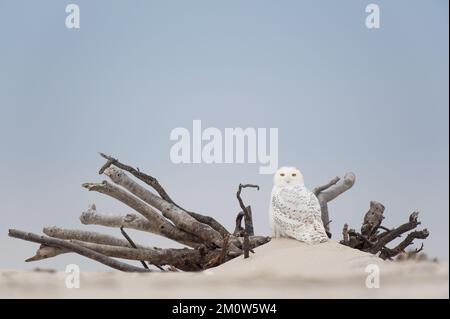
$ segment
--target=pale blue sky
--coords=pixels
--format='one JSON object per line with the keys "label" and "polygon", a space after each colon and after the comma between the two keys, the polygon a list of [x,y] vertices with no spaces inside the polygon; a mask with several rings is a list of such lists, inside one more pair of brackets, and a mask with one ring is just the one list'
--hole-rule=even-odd
{"label": "pale blue sky", "polygon": [[[70,1],[34,1],[0,0],[0,145],[1,149],[0,210],[0,268],[20,268],[49,267],[61,270],[69,263],[79,263],[83,270],[106,269],[100,265],[75,255],[68,255],[33,264],[22,263],[36,250],[37,245],[7,238],[7,229],[13,227],[39,233],[44,224],[103,231],[118,235],[119,231],[80,225],[78,217],[89,203],[96,202],[99,212],[128,213],[125,206],[101,195],[90,193],[80,187],[82,182],[103,180],[96,173],[103,163],[96,151],[109,153],[158,177],[178,203],[188,208],[212,215],[231,228],[239,207],[234,195],[239,182],[258,183],[262,190],[245,192],[245,199],[253,208],[257,234],[269,234],[267,212],[272,181],[271,175],[258,175],[258,165],[176,165],[169,162],[170,132],[175,127],[191,127],[193,119],[201,119],[204,127],[279,127],[279,165],[293,165],[302,169],[307,186],[313,187],[352,169],[358,178],[354,188],[330,205],[333,235],[339,239],[344,222],[358,228],[371,200],[381,201],[386,207],[385,226],[394,226],[406,221],[413,210],[420,210],[420,218],[431,233],[425,244],[425,252],[448,260],[449,221],[448,74],[448,1],[196,1],[75,1],[81,8],[81,30],[70,30],[65,27],[65,7]],[[372,2],[381,6],[381,30],[370,30],[365,27],[365,6]],[[145,236],[131,231],[133,237],[148,244],[166,246],[172,243],[155,236]]]}

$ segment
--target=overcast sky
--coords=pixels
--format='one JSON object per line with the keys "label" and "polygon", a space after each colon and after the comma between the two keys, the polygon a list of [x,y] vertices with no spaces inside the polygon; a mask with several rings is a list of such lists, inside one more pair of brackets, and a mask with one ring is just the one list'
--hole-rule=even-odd
{"label": "overcast sky", "polygon": [[[67,1],[34,1],[0,0],[0,215],[0,268],[54,268],[62,271],[69,262],[79,264],[83,270],[107,269],[101,265],[74,254],[26,265],[22,260],[34,254],[37,245],[7,237],[7,228],[17,228],[38,233],[47,225],[102,231],[120,236],[120,231],[79,224],[79,215],[92,202],[100,212],[124,214],[130,210],[118,201],[81,189],[82,182],[103,180],[96,172],[104,162],[96,153],[106,152],[157,177],[177,202],[187,208],[213,216],[232,229],[235,215],[239,209],[235,194],[238,183],[245,182],[260,184],[261,191],[245,190],[244,200],[253,207],[256,233],[269,235],[268,210],[272,176],[259,174],[259,164],[173,164],[168,154],[173,143],[169,138],[172,129],[183,126],[192,132],[192,120],[199,119],[204,127],[229,128],[279,128],[279,164],[297,166],[303,173],[307,187],[311,188],[352,170],[357,176],[356,186],[330,204],[331,226],[335,238],[340,239],[342,226],[345,222],[358,229],[372,199],[386,205],[386,227],[396,226],[408,220],[411,211],[420,210],[419,218],[432,235],[425,241],[425,250],[429,255],[448,260],[449,224],[449,186],[448,1],[373,1],[381,7],[381,29],[366,29],[365,22],[367,1],[113,1],[75,1],[81,8],[81,28],[73,31],[65,27]],[[145,244],[168,247],[175,244],[156,236],[129,231],[133,238]]]}

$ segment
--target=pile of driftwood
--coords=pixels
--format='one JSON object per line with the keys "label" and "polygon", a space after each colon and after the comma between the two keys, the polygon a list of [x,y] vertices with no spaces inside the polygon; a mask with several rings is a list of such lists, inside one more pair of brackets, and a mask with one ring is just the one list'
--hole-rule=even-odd
{"label": "pile of driftwood", "polygon": [[[241,197],[242,190],[249,187],[259,189],[258,185],[240,184],[236,195],[242,211],[237,214],[235,227],[233,234],[212,217],[189,211],[176,204],[161,185],[157,179],[121,162],[113,157],[99,153],[107,161],[98,172],[107,176],[112,182],[86,183],[81,186],[91,191],[95,191],[114,198],[132,208],[136,212],[122,216],[113,216],[97,212],[94,204],[80,216],[80,221],[86,225],[98,225],[120,229],[124,238],[118,238],[113,236],[90,231],[47,227],[43,229],[44,236],[13,229],[9,229],[9,236],[41,244],[34,256],[27,259],[27,262],[40,260],[66,253],[76,253],[122,271],[147,272],[157,269],[161,271],[198,271],[217,266],[241,255],[247,258],[253,249],[270,241],[270,237],[254,235],[251,207],[245,205]],[[416,212],[411,215],[410,222],[395,229],[388,229],[381,226],[384,208],[381,204],[372,201],[371,209],[365,216],[361,234],[344,226],[344,239],[341,243],[350,247],[373,253],[379,253],[381,258],[391,258],[400,253],[417,238],[426,238],[428,234],[427,229],[410,233],[406,239],[394,248],[387,248],[386,244],[419,225]],[[313,190],[321,205],[323,223],[330,238],[328,203],[352,187],[355,181],[355,174],[347,173],[342,180],[337,177],[328,183]],[[124,228],[132,229],[160,235],[182,244],[186,248],[173,248],[163,249],[134,243]],[[141,262],[141,268],[116,259],[136,260]],[[153,191],[144,187],[133,179],[130,175],[149,186]],[[380,228],[385,232],[379,233]]]}
{"label": "pile of driftwood", "polygon": [[[429,234],[428,229],[418,230],[414,230],[420,223],[418,220],[418,212],[414,212],[409,216],[409,221],[396,228],[387,228],[381,225],[384,218],[383,214],[385,209],[384,205],[375,201],[371,201],[369,211],[365,214],[360,234],[353,229],[349,229],[347,224],[344,225],[343,232],[343,239],[341,243],[347,246],[374,254],[378,254],[381,259],[391,259],[398,255],[406,252],[406,248],[410,246],[415,239],[426,239]],[[392,248],[385,246],[392,241],[400,237],[407,232],[409,232],[405,239]],[[423,250],[423,243],[420,248],[407,252],[410,256],[418,253]]]}

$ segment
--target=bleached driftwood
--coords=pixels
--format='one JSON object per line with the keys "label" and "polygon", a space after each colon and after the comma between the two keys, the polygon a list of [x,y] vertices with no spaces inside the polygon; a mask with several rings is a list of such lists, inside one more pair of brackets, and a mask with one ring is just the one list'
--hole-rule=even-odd
{"label": "bleached driftwood", "polygon": [[[75,240],[93,243],[125,247],[132,248],[129,242],[126,240],[109,235],[90,231],[69,229],[65,229],[54,226],[52,227],[45,227],[42,232],[50,237],[67,240]],[[138,248],[147,248],[147,247],[139,245]]]}
{"label": "bleached driftwood", "polygon": [[[114,228],[119,228],[121,227],[154,233],[156,233],[153,229],[154,227],[148,220],[136,214],[128,214],[123,216],[100,213],[97,211],[95,205],[90,205],[88,209],[81,214],[80,219],[83,224],[88,225],[96,225]],[[254,248],[270,241],[270,237],[264,236],[249,236],[250,247]],[[242,248],[243,239],[238,236],[230,236],[230,241],[239,248]]]}
{"label": "bleached driftwood", "polygon": [[60,239],[52,238],[44,236],[40,236],[35,234],[13,229],[9,229],[9,236],[12,237],[34,242],[42,244],[49,246],[56,247],[80,254],[81,255],[99,262],[105,265],[118,270],[129,272],[148,272],[148,270],[130,265],[110,258],[102,254],[88,248],[79,245],[72,242],[65,241]]}
{"label": "bleached driftwood", "polygon": [[171,223],[160,215],[151,207],[142,201],[128,193],[124,190],[105,181],[101,183],[84,183],[82,186],[90,191],[96,191],[112,197],[127,205],[142,215],[157,227],[159,234],[176,241],[191,247],[197,247],[201,244],[199,238],[176,227]]}
{"label": "bleached driftwood", "polygon": [[[232,235],[214,218],[185,210],[174,202],[156,179],[139,171],[108,156],[100,154],[108,160],[99,171],[109,177],[114,184],[105,181],[98,183],[85,183],[81,185],[86,189],[104,194],[122,202],[136,212],[122,216],[101,214],[97,212],[95,205],[91,205],[80,217],[80,221],[86,225],[100,225],[108,227],[120,228],[125,239],[117,238],[113,236],[90,231],[49,227],[44,227],[44,233],[51,237],[46,237],[14,230],[10,230],[9,236],[40,243],[41,245],[34,256],[27,259],[27,261],[34,261],[57,256],[61,254],[73,252],[99,261],[116,269],[128,271],[148,271],[147,261],[162,270],[165,264],[170,269],[178,269],[188,271],[196,271],[216,266],[243,253],[243,247],[249,250],[268,242],[271,237],[259,236],[247,236],[243,238]],[[163,249],[135,244],[123,228],[128,228],[148,232],[166,237],[190,248],[172,249]],[[139,260],[145,268],[141,269],[111,259],[110,257],[132,260]],[[140,185],[127,175],[124,171],[128,172],[156,190],[160,197]]]}
{"label": "bleached driftwood", "polygon": [[81,214],[80,219],[81,223],[85,225],[99,225],[108,227],[117,228],[123,227],[137,230],[144,231],[160,235],[161,233],[158,227],[147,219],[143,217],[133,213],[128,214],[124,216],[116,215],[104,214],[98,213],[94,204],[89,205],[88,209]]}
{"label": "bleached driftwood", "polygon": [[336,177],[326,184],[322,186],[317,187],[313,189],[313,193],[315,194],[319,201],[321,208],[322,221],[324,225],[326,232],[331,239],[330,226],[329,228],[330,221],[328,207],[328,203],[343,193],[348,190],[354,185],[355,181],[355,174],[351,172],[344,174],[344,179],[342,180],[338,177]]}
{"label": "bleached driftwood", "polygon": [[224,237],[230,234],[225,227],[212,217],[189,211],[182,208],[182,207],[175,203],[155,177],[148,175],[128,165],[122,163],[118,160],[114,158],[103,153],[99,154],[108,161],[102,167],[99,171],[99,174],[103,174],[105,170],[113,165],[118,168],[128,172],[154,189],[160,196],[164,200],[169,203],[173,204],[177,207],[185,211],[190,215],[200,222],[210,226],[217,231]]}
{"label": "bleached driftwood", "polygon": [[[114,183],[121,186],[143,201],[161,211],[162,215],[174,223],[178,228],[196,236],[200,238],[202,242],[219,247],[223,247],[223,238],[221,234],[208,225],[202,223],[198,221],[186,212],[173,204],[168,202],[152,193],[134,181],[122,171],[115,167],[110,167],[104,170],[104,174],[108,176]],[[236,252],[239,250],[235,247],[233,247]]]}
{"label": "bleached driftwood", "polygon": [[[61,254],[68,253],[71,251],[67,249],[54,246],[48,246],[44,244],[41,244],[36,252],[34,256],[31,257],[26,259],[25,262],[29,262],[41,260],[53,257],[55,257]],[[17,237],[18,238],[24,239],[25,238]]]}
{"label": "bleached driftwood", "polygon": [[[219,255],[219,251],[211,252],[204,254],[201,250],[184,248],[180,249],[142,248],[135,249],[130,247],[116,246],[103,244],[99,244],[71,239],[65,243],[77,245],[109,257],[140,261],[144,260],[156,266],[161,266],[170,265],[185,271],[196,271],[200,270],[212,259]],[[27,262],[40,260],[57,256],[63,254],[74,252],[71,248],[64,248],[53,246],[48,246],[49,241],[45,240],[46,244],[41,245],[34,256],[26,260]]]}

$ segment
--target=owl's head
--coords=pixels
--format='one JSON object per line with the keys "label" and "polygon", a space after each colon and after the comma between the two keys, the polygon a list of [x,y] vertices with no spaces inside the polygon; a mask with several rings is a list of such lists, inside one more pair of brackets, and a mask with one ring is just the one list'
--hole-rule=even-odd
{"label": "owl's head", "polygon": [[274,176],[274,185],[277,186],[285,186],[304,185],[304,181],[302,173],[297,168],[293,167],[282,167],[277,170],[277,171]]}

